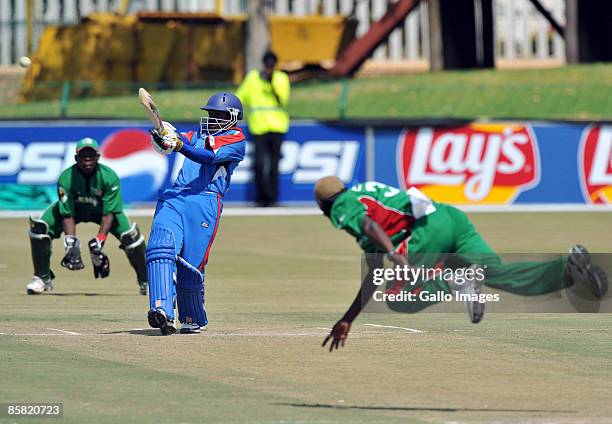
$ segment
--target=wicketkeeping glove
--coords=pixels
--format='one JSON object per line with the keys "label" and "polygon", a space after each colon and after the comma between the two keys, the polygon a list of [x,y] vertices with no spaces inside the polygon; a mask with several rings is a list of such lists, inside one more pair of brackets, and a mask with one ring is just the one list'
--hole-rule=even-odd
{"label": "wicketkeeping glove", "polygon": [[94,278],[106,278],[110,273],[110,262],[108,257],[102,251],[104,241],[97,237],[92,239],[88,243],[89,249],[94,271]]}
{"label": "wicketkeeping glove", "polygon": [[183,143],[179,136],[176,132],[176,128],[169,123],[164,121],[163,123],[163,130],[161,134],[156,130],[150,130],[151,138],[151,142],[154,149],[161,154],[166,155],[174,151],[178,151],[183,147]]}
{"label": "wicketkeeping glove", "polygon": [[60,264],[64,267],[70,270],[79,270],[84,268],[84,265],[82,261],[80,247],[80,242],[78,238],[74,236],[70,235],[66,235],[64,238],[65,255]]}

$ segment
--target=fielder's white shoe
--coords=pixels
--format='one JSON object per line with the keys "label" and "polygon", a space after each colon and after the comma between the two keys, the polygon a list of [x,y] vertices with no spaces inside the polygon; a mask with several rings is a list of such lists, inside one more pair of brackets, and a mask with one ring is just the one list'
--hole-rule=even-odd
{"label": "fielder's white shoe", "polygon": [[[478,298],[481,293],[481,289],[483,282],[479,281],[475,278],[465,278],[465,281],[461,284],[457,284],[456,282],[452,281],[448,283],[450,289],[454,292],[458,292],[462,297],[466,297],[464,301],[466,305],[469,318],[472,323],[477,324],[482,320],[484,316],[485,304],[478,301]],[[475,274],[477,266],[474,264],[467,269],[473,269]]]}
{"label": "fielder's white shoe", "polygon": [[608,290],[608,280],[605,271],[601,268],[592,264],[591,256],[587,249],[581,245],[575,245],[570,248],[565,272],[567,277],[575,283],[586,285],[597,299],[603,298],[606,294]]}
{"label": "fielder's white shoe", "polygon": [[50,279],[45,283],[41,278],[37,276],[33,276],[32,281],[26,286],[28,295],[39,294],[47,291],[51,291],[53,288],[52,279]]}

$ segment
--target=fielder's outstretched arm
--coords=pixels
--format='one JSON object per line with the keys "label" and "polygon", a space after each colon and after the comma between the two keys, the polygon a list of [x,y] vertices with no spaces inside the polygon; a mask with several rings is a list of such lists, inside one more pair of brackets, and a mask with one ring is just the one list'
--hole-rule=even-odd
{"label": "fielder's outstretched arm", "polygon": [[366,215],[363,219],[362,226],[365,235],[379,247],[383,251],[387,254],[388,258],[399,265],[408,265],[407,257],[395,253],[395,247],[389,237],[381,227],[373,220]]}
{"label": "fielder's outstretched arm", "polygon": [[[331,351],[345,345],[346,340],[352,323],[363,309],[376,290],[376,286],[373,283],[373,272],[374,268],[383,268],[382,258],[375,256],[367,257],[368,265],[368,272],[361,284],[361,288],[347,311],[341,319],[335,324],[330,333],[323,342],[322,346],[325,346],[328,341],[332,340],[329,350]],[[399,265],[408,265],[407,258],[394,252],[394,245],[388,236],[378,224],[366,215],[361,223],[364,234],[387,254],[389,258]]]}
{"label": "fielder's outstretched arm", "polygon": [[368,261],[368,272],[362,282],[361,287],[349,308],[343,316],[333,327],[329,335],[323,340],[322,347],[324,347],[330,339],[331,341],[329,351],[331,352],[341,346],[344,347],[352,323],[357,317],[372,296],[377,287],[373,284],[373,271],[375,267],[382,266],[382,261],[375,263]]}

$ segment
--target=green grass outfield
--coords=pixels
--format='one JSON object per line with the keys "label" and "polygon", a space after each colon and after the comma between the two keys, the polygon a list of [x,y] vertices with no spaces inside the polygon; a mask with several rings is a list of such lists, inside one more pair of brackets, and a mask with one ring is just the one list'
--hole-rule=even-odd
{"label": "green grass outfield", "polygon": [[[0,401],[64,402],[64,419],[49,422],[84,423],[328,423],[483,422],[610,422],[612,418],[612,314],[525,314],[495,313],[491,305],[481,325],[471,325],[465,313],[365,314],[356,321],[346,347],[332,355],[319,347],[329,327],[337,320],[353,298],[359,280],[359,251],[349,236],[333,229],[323,217],[224,217],[206,275],[210,327],[203,334],[162,337],[146,327],[147,299],[139,295],[133,274],[114,238],[106,247],[111,263],[111,277],[94,281],[89,259],[85,253],[86,270],[72,273],[58,266],[62,253],[61,241],[54,241],[53,267],[57,275],[56,290],[50,295],[26,296],[25,285],[32,276],[26,219],[0,219],[2,242],[0,257]],[[495,248],[501,251],[560,252],[576,241],[582,241],[594,251],[610,251],[609,230],[612,226],[611,213],[518,213],[514,214],[471,214],[476,225]],[[94,225],[78,227],[83,242],[96,233]],[[381,325],[419,329],[422,333],[366,325]],[[150,218],[135,219],[148,234]],[[0,419],[0,422],[47,422],[42,420]]]}
{"label": "green grass outfield", "polygon": [[[612,64],[571,65],[563,68],[525,70],[484,70],[441,72],[398,76],[368,77],[351,80],[348,85],[345,118],[436,118],[440,117],[473,118],[577,119],[584,120],[612,119]],[[294,85],[288,112],[293,118],[334,119],[339,118],[339,105],[342,101],[343,81],[314,81]],[[67,110],[68,117],[146,118],[135,95],[70,100]],[[163,118],[169,121],[194,120],[200,116],[199,107],[215,89],[193,88],[163,91],[151,90],[161,110]],[[19,104],[0,104],[0,118],[58,117],[60,112],[59,95],[58,100]]]}

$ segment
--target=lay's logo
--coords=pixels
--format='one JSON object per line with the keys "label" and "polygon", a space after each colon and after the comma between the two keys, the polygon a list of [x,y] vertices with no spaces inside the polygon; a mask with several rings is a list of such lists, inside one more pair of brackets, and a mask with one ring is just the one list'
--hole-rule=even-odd
{"label": "lay's logo", "polygon": [[612,126],[590,126],[585,129],[580,143],[579,152],[578,165],[582,189],[586,202],[594,204],[612,204]]}
{"label": "lay's logo", "polygon": [[413,185],[435,200],[459,204],[473,203],[492,204],[509,204],[523,191],[538,184],[540,176],[540,163],[536,140],[530,128],[524,125],[504,124],[471,124],[463,127],[453,128],[422,128],[404,131],[400,136],[397,153],[399,180],[405,189]]}

